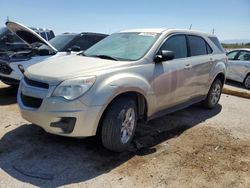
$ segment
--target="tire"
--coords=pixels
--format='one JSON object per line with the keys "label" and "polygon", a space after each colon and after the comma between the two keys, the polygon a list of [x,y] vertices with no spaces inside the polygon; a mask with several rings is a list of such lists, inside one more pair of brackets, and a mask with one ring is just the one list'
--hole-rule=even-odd
{"label": "tire", "polygon": [[211,109],[215,107],[218,103],[222,92],[222,83],[220,79],[216,79],[212,84],[210,88],[206,98],[202,103],[205,108]]}
{"label": "tire", "polygon": [[248,73],[246,77],[247,78],[245,78],[243,83],[245,88],[248,89],[250,89],[250,73]]}
{"label": "tire", "polygon": [[104,115],[103,122],[102,120],[101,138],[103,146],[108,149],[117,152],[122,152],[126,150],[129,146],[133,138],[135,131],[137,123],[137,110],[135,101],[129,98],[123,97],[117,99],[113,102],[111,104]]}

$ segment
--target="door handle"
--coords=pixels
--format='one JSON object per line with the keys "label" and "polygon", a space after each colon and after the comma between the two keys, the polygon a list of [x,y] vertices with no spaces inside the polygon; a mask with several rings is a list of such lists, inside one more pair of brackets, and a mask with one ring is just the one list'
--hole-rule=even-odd
{"label": "door handle", "polygon": [[186,64],[188,65],[185,65],[184,69],[188,70],[192,68],[192,65],[190,64]]}

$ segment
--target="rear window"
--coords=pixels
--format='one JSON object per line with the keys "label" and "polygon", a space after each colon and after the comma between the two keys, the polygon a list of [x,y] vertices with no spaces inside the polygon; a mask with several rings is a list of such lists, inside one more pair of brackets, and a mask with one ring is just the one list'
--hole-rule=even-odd
{"label": "rear window", "polygon": [[208,37],[219,49],[220,51],[224,53],[225,52],[222,46],[217,37]]}
{"label": "rear window", "polygon": [[191,56],[205,55],[208,54],[207,49],[208,51],[207,47],[208,48],[207,44],[204,39],[198,36],[190,36],[192,35],[188,36],[190,46]]}

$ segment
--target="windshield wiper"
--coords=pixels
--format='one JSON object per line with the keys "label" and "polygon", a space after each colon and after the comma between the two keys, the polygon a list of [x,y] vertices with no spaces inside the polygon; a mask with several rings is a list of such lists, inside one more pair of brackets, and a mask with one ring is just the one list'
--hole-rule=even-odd
{"label": "windshield wiper", "polygon": [[88,57],[95,57],[103,59],[108,59],[118,61],[118,59],[114,57],[107,55],[95,55],[91,56]]}
{"label": "windshield wiper", "polygon": [[107,55],[96,55],[95,57],[101,58],[104,59],[109,59],[113,60],[118,61],[118,59],[114,57]]}

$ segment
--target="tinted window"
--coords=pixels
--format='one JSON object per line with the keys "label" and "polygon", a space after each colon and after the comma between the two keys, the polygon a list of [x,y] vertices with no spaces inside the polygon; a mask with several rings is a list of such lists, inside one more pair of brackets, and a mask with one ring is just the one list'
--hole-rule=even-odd
{"label": "tinted window", "polygon": [[46,40],[47,40],[45,32],[39,32],[40,35]]}
{"label": "tinted window", "polygon": [[229,52],[227,55],[229,60],[234,60],[236,56],[238,53],[238,51],[231,51],[233,52]]}
{"label": "tinted window", "polygon": [[187,57],[187,48],[186,37],[183,35],[176,35],[178,36],[174,36],[170,38],[161,46],[160,51],[162,50],[166,50],[173,51],[175,54],[175,58],[182,58]]}
{"label": "tinted window", "polygon": [[222,46],[217,37],[209,37],[210,40],[218,47],[220,51],[224,53],[224,50]]}
{"label": "tinted window", "polygon": [[54,31],[49,31],[48,36],[49,40],[55,37],[54,33],[52,32]]}
{"label": "tinted window", "polygon": [[207,53],[207,44],[203,38],[196,36],[188,36],[190,46],[191,56],[195,56],[208,54]]}
{"label": "tinted window", "polygon": [[250,61],[250,52],[246,51],[242,51],[239,53],[239,57],[238,55],[237,60],[246,61]]}
{"label": "tinted window", "polygon": [[82,49],[80,50],[85,50],[89,48],[97,42],[100,40],[97,37],[93,36],[83,36],[77,39],[73,42],[72,46],[75,45],[80,47]]}

